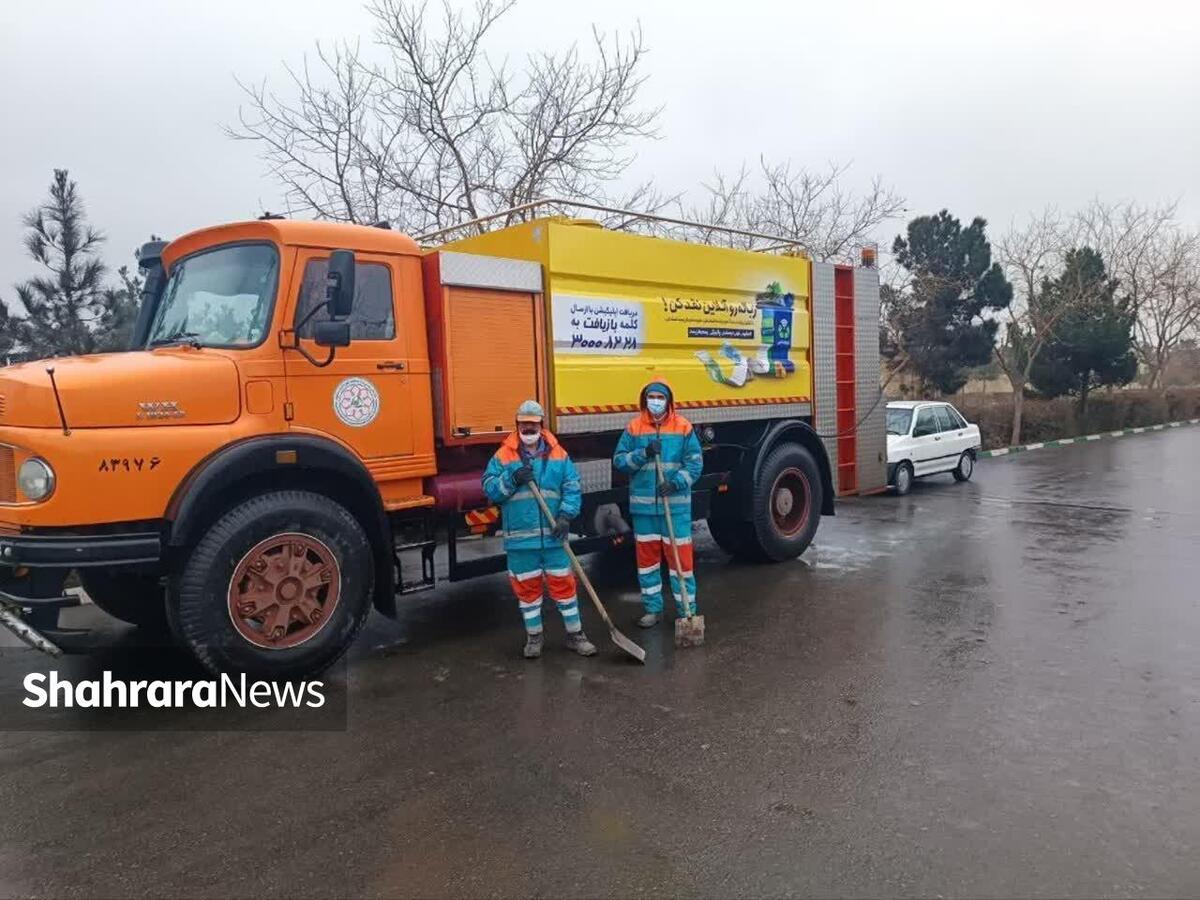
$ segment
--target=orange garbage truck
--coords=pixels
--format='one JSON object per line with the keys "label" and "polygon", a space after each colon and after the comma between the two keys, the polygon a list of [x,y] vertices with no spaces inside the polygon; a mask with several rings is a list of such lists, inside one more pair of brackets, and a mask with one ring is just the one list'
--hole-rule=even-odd
{"label": "orange garbage truck", "polygon": [[265,219],[209,227],[142,250],[145,296],[130,352],[30,362],[0,369],[0,612],[53,642],[67,639],[56,623],[72,570],[98,608],[128,623],[167,630],[209,669],[283,677],[318,672],[344,653],[372,610],[395,617],[410,592],[503,570],[503,554],[485,552],[500,517],[481,493],[481,473],[523,399],[539,399],[580,470],[586,498],[571,543],[581,553],[629,541],[625,480],[611,465],[612,452],[645,380],[665,376],[702,441],[706,469],[695,490],[694,517],[705,519],[715,541],[734,557],[765,562],[791,560],[804,552],[837,496],[885,488],[884,417],[879,403],[878,278],[874,267],[819,264],[797,254],[742,251],[603,228],[588,220],[549,215],[431,246],[384,227]]}

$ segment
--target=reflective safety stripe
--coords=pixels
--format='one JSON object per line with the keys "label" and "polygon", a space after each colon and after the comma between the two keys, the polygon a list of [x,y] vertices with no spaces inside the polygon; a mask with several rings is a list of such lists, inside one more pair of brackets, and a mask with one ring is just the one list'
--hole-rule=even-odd
{"label": "reflective safety stripe", "polygon": [[565,568],[563,569],[546,569],[545,571],[548,576],[553,577],[564,577],[570,574],[570,568]]}
{"label": "reflective safety stripe", "polygon": [[525,530],[520,530],[505,532],[504,535],[507,539],[513,539],[531,537],[539,537],[543,533],[541,529],[523,529]]}
{"label": "reflective safety stripe", "polygon": [[522,611],[523,617],[527,620],[531,620],[539,618],[541,613],[540,604],[529,609],[523,609]]}
{"label": "reflective safety stripe", "polygon": [[657,563],[653,565],[641,567],[638,568],[639,575],[651,575],[659,572],[661,563]]}
{"label": "reflective safety stripe", "polygon": [[540,578],[544,570],[538,569],[519,574],[513,573],[510,569],[509,573],[510,577],[518,581],[524,581],[535,578]]}
{"label": "reflective safety stripe", "polygon": [[662,536],[657,534],[636,534],[635,537],[638,542],[656,542],[662,540]]}
{"label": "reflective safety stripe", "polygon": [[641,592],[645,594],[659,594],[662,590],[661,582],[652,586],[641,586]]}
{"label": "reflective safety stripe", "polygon": [[[523,500],[532,501],[536,500],[527,485],[524,485],[512,495],[509,502],[515,502]],[[545,499],[558,499],[560,495],[558,491],[550,489],[542,489],[541,492]]]}

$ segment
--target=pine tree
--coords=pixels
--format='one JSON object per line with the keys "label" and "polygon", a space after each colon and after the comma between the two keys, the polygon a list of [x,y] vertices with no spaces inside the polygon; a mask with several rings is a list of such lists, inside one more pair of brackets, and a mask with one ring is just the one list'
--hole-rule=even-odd
{"label": "pine tree", "polygon": [[13,350],[16,344],[16,333],[17,323],[15,317],[11,315],[7,306],[4,301],[0,299],[0,365],[4,365],[7,361],[9,355]]}
{"label": "pine tree", "polygon": [[96,327],[107,308],[104,286],[105,266],[97,254],[105,236],[87,224],[84,207],[75,183],[69,179],[67,170],[55,169],[49,199],[24,217],[23,223],[29,229],[24,242],[30,257],[48,270],[48,274],[32,278],[16,287],[17,296],[26,311],[26,317],[17,324],[16,338],[36,357],[93,353],[97,347]]}
{"label": "pine tree", "polygon": [[1127,384],[1136,376],[1137,366],[1133,343],[1135,315],[1128,299],[1117,295],[1118,281],[1109,277],[1102,256],[1089,246],[1067,251],[1063,271],[1056,278],[1044,280],[1036,302],[1052,309],[1063,303],[1066,311],[1030,371],[1031,382],[1038,392],[1049,398],[1071,393],[1079,398],[1081,412],[1086,412],[1089,391],[1098,386]]}
{"label": "pine tree", "polygon": [[918,217],[909,223],[906,237],[897,237],[892,248],[898,262],[912,274],[911,290],[896,308],[896,332],[913,368],[925,383],[945,393],[953,393],[966,382],[969,368],[985,364],[991,359],[998,323],[982,318],[983,312],[1005,307],[1012,296],[1012,287],[997,264],[991,261],[991,248],[985,233],[986,220],[976,217],[966,229],[944,209],[936,215]]}
{"label": "pine tree", "polygon": [[103,293],[103,307],[96,330],[96,350],[100,352],[113,352],[129,350],[139,310],[142,285],[141,276],[131,275],[127,266],[121,266],[116,272],[122,284],[115,287],[106,288]]}

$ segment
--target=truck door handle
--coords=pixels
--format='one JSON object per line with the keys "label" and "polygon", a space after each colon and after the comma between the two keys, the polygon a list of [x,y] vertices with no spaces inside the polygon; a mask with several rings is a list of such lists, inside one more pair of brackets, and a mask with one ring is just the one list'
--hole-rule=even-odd
{"label": "truck door handle", "polygon": [[403,371],[405,368],[405,363],[401,361],[386,361],[377,363],[377,370],[392,370]]}

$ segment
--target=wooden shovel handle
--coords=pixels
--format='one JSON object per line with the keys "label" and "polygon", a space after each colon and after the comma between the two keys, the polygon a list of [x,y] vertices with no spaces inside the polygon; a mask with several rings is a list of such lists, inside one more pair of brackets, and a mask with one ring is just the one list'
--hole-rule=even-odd
{"label": "wooden shovel handle", "polygon": [[[681,563],[681,559],[666,495],[659,494],[663,508],[664,516],[671,545],[682,599],[685,617],[690,619],[693,615],[687,587]],[[655,462],[658,484],[660,488],[665,482],[665,478],[660,457],[656,455]]]}
{"label": "wooden shovel handle", "polygon": [[[569,539],[564,539],[562,545],[578,577],[583,584],[595,607],[605,623],[611,629],[615,628],[604,606],[575,554],[569,544]],[[543,514],[552,527],[555,523],[553,517],[536,482],[531,481],[528,484]]]}

